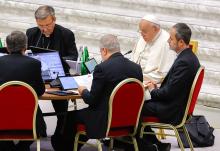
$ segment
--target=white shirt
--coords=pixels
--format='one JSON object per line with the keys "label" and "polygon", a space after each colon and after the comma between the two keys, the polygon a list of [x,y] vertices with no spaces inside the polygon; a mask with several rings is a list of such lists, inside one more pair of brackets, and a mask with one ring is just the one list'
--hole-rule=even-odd
{"label": "white shirt", "polygon": [[141,65],[144,76],[153,80],[156,82],[161,82],[164,78],[172,65],[176,57],[176,53],[173,51],[169,49],[169,45],[167,41],[169,39],[169,35],[165,30],[161,29],[150,44],[146,43],[142,37],[142,35],[139,39],[136,46],[133,51],[131,58],[131,60]]}

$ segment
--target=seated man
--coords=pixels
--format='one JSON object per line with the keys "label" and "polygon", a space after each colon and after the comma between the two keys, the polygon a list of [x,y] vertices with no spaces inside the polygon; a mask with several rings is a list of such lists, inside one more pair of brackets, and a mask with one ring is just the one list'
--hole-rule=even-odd
{"label": "seated man", "polygon": [[154,83],[161,83],[173,63],[173,62],[176,57],[175,53],[171,50],[169,48],[167,41],[169,38],[169,34],[166,30],[161,29],[159,21],[155,16],[151,15],[145,15],[141,20],[139,24],[139,28],[141,35],[132,54],[131,59],[133,61],[141,65],[143,72],[144,76],[144,80],[152,80],[156,82]]}
{"label": "seated man", "polygon": [[[39,47],[59,51],[61,58],[65,57],[67,59],[73,60],[77,60],[78,54],[75,42],[75,38],[74,33],[70,30],[64,27],[57,24],[56,23],[55,9],[51,6],[45,5],[44,6],[40,6],[35,12],[35,18],[37,25],[37,27],[35,27],[27,29],[26,34],[28,37],[28,47],[31,46]],[[57,114],[57,123],[56,128],[54,134],[51,138],[51,142],[56,141],[57,137],[59,137],[60,133],[60,129],[61,130],[64,123],[65,115],[61,114]],[[52,104],[56,113],[65,112],[67,111],[68,105],[68,101],[53,101],[52,99]],[[65,73],[69,73],[69,67],[63,59],[61,60],[63,64]]]}
{"label": "seated man", "polygon": [[[45,88],[41,75],[41,62],[33,58],[24,55],[25,51],[27,47],[27,37],[23,32],[17,31],[15,31],[6,37],[7,50],[9,51],[9,55],[7,55],[0,57],[0,70],[5,72],[0,72],[0,84],[2,84],[6,82],[15,80],[20,81],[22,81],[28,84],[34,89],[38,96],[40,96],[44,93],[45,89]],[[30,147],[29,146],[34,142],[32,141],[20,141],[16,146],[10,141],[0,142],[0,150],[3,151],[30,151]],[[37,134],[41,136],[46,136],[46,125],[43,118],[42,113],[42,112],[39,107],[38,110],[37,114],[36,121]]]}
{"label": "seated man", "polygon": [[[177,54],[177,58],[171,68],[167,75],[163,81],[160,88],[157,88],[156,84],[152,82],[146,83],[148,89],[149,89],[151,96],[152,100],[145,101],[142,111],[142,115],[147,116],[155,116],[159,118],[161,122],[175,124],[173,125],[180,123],[184,115],[185,110],[190,90],[195,76],[200,66],[199,60],[189,47],[189,44],[191,36],[191,29],[184,23],[178,23],[172,27],[170,31],[170,37],[168,41],[169,45],[170,45],[170,49],[174,50]],[[154,135],[147,135],[146,138],[147,142],[158,145],[159,150],[170,150],[170,144],[165,145],[161,145],[161,144]],[[150,127],[146,127],[148,131],[152,131]]]}
{"label": "seated man", "polygon": [[[88,108],[76,111],[68,112],[66,123],[64,130],[63,137],[57,145],[56,151],[73,151],[74,139],[76,132],[76,124],[81,123],[85,124],[88,138],[96,138],[96,139],[100,138],[104,138],[106,133],[107,128],[108,112],[108,102],[112,91],[118,83],[127,78],[135,78],[141,81],[144,79],[142,74],[141,67],[127,59],[120,53],[120,46],[117,37],[113,35],[106,35],[101,38],[100,43],[100,51],[103,61],[102,63],[98,64],[95,68],[93,75],[93,79],[91,89],[89,92],[84,86],[80,86],[78,89],[85,103],[89,105]],[[81,138],[86,140],[87,138]]]}

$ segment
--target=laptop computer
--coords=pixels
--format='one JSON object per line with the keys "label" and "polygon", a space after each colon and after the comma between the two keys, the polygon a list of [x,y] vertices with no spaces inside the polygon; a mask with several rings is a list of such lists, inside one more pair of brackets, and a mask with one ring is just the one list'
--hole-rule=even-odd
{"label": "laptop computer", "polygon": [[29,54],[27,55],[38,60],[42,62],[41,63],[42,67],[41,66],[42,73],[42,77],[45,82],[49,82],[55,79],[59,76],[66,76],[61,60],[60,56],[58,51],[50,51],[46,52],[38,51],[36,52],[32,52],[32,54]]}
{"label": "laptop computer", "polygon": [[3,56],[9,54],[9,52],[8,52],[6,47],[1,47],[0,50],[0,56]]}
{"label": "laptop computer", "polygon": [[61,90],[58,90],[46,91],[46,93],[51,94],[63,96],[70,95],[78,95],[78,93],[70,90],[76,89],[78,88],[78,84],[77,83],[73,77],[69,76],[70,77],[59,77],[58,79],[60,83],[61,87]]}
{"label": "laptop computer", "polygon": [[70,77],[59,77],[59,79],[61,86],[62,90],[68,90],[77,89],[78,88],[78,84],[77,83],[73,77],[69,76]]}
{"label": "laptop computer", "polygon": [[41,53],[46,52],[53,52],[56,50],[49,49],[38,47],[33,46],[29,46],[28,49],[29,49],[33,52],[31,53],[36,53],[43,52]]}
{"label": "laptop computer", "polygon": [[93,58],[92,58],[86,62],[84,62],[84,64],[89,73],[93,73],[96,65],[97,65],[97,63],[95,59]]}

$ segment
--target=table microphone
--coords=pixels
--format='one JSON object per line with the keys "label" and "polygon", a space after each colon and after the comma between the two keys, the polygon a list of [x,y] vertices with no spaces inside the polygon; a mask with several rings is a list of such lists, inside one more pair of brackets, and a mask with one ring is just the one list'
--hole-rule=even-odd
{"label": "table microphone", "polygon": [[132,53],[132,50],[129,51],[122,55],[124,55],[124,56],[129,54]]}

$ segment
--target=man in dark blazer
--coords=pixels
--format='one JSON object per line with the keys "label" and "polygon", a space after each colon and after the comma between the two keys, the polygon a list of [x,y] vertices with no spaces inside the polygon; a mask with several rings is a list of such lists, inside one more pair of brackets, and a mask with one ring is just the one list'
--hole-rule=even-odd
{"label": "man in dark blazer", "polygon": [[[59,51],[59,53],[61,57],[62,65],[63,63],[65,73],[69,73],[69,67],[65,61],[64,62],[63,58],[73,60],[77,60],[78,54],[75,42],[75,37],[73,32],[72,31],[57,24],[56,23],[55,11],[53,7],[46,5],[44,6],[40,6],[35,12],[35,16],[36,22],[38,27],[34,27],[29,29],[25,32],[28,37],[28,47],[31,46],[39,47]],[[53,101],[52,99],[52,104],[56,113],[65,112],[67,111],[68,105],[68,101],[62,100],[64,101]],[[56,141],[56,138],[59,137],[64,121],[64,115],[60,114],[62,115],[57,115],[57,125],[54,134],[51,138],[51,141]]]}
{"label": "man in dark blazer", "polygon": [[[143,116],[155,116],[159,118],[162,122],[174,124],[174,125],[180,123],[184,115],[185,110],[188,98],[193,81],[196,74],[200,66],[199,60],[189,47],[189,44],[191,36],[191,29],[184,23],[178,23],[172,27],[170,31],[170,37],[168,41],[170,48],[177,53],[177,57],[175,61],[161,85],[159,89],[155,83],[151,82],[146,83],[151,95],[151,100],[145,101],[142,112]],[[146,139],[153,144],[157,144],[160,151],[161,150],[170,150],[170,144],[162,145],[155,137],[151,136],[146,136]],[[150,127],[146,128],[151,131]],[[162,146],[162,149],[159,148]]]}
{"label": "man in dark blazer", "polygon": [[[27,37],[23,32],[17,31],[15,31],[6,37],[7,49],[10,55],[7,55],[0,57],[0,84],[4,84],[6,82],[15,80],[24,82],[28,84],[34,89],[38,96],[40,96],[44,93],[45,89],[45,88],[42,77],[41,76],[41,62],[33,58],[24,55],[27,45]],[[46,125],[42,116],[42,112],[39,107],[38,109],[36,121],[37,134],[41,136],[46,136]],[[20,141],[16,146],[16,148],[12,142],[8,142],[9,144],[5,146],[7,147],[6,151],[13,151],[14,148],[17,151],[28,151],[30,150],[29,146],[31,145],[33,141],[25,142],[27,141]],[[4,151],[3,145],[2,147],[0,144],[0,151]]]}
{"label": "man in dark blazer", "polygon": [[[91,91],[87,90],[85,86],[80,86],[78,89],[85,103],[89,105],[87,108],[80,110],[76,111],[68,112],[67,120],[65,125],[63,137],[57,145],[57,149],[54,151],[73,151],[74,139],[76,132],[76,124],[81,123],[85,124],[88,138],[103,138],[105,135],[107,127],[108,113],[108,103],[111,93],[117,84],[123,80],[127,78],[135,78],[141,81],[143,80],[143,76],[142,71],[140,66],[132,62],[123,56],[120,52],[120,46],[117,37],[113,35],[106,35],[101,38],[100,43],[100,51],[102,58],[103,62],[96,66],[93,75],[93,79],[91,89]],[[85,141],[87,138],[81,138]],[[79,149],[81,146],[79,144]]]}

